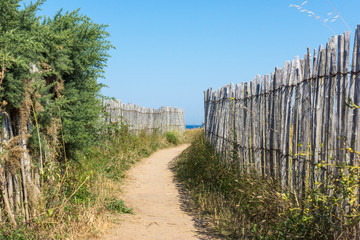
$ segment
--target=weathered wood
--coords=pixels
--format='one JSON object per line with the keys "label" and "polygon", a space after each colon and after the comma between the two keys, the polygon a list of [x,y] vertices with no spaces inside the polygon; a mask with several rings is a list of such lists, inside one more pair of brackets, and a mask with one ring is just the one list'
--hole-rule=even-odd
{"label": "weathered wood", "polygon": [[260,107],[259,118],[259,127],[260,133],[259,131],[259,136],[260,146],[259,144],[260,149],[261,167],[261,174],[265,176],[266,172],[266,164],[265,166],[266,159],[265,157],[266,153],[265,149],[266,145],[266,98],[266,83],[265,76],[262,76],[261,85]]}
{"label": "weathered wood", "polygon": [[243,141],[244,149],[244,160],[245,164],[244,166],[249,172],[250,168],[249,167],[251,162],[250,155],[250,143],[249,145],[250,139],[250,133],[249,135],[250,124],[249,124],[251,120],[250,117],[249,110],[250,104],[249,106],[249,101],[248,97],[250,97],[249,92],[249,85],[250,84],[246,83],[244,85],[244,93],[243,98],[244,96],[243,112],[243,116],[244,122],[243,120],[243,125],[244,143]]}
{"label": "weathered wood", "polygon": [[274,91],[274,147],[273,145],[274,150],[274,154],[275,174],[277,180],[281,181],[281,158],[280,154],[281,124],[282,114],[281,110],[282,106],[281,97],[281,87],[282,83],[283,69],[281,68],[277,68],[275,72]]}
{"label": "weathered wood", "polygon": [[348,107],[345,105],[347,93],[348,74],[343,74],[349,71],[349,46],[350,33],[345,31],[344,35],[338,36],[338,68],[336,88],[336,108],[335,119],[337,120],[337,124],[335,125],[336,133],[334,137],[334,141],[336,145],[336,159],[338,159],[339,163],[343,163],[345,161],[345,157],[346,153],[341,149],[345,149],[346,137],[345,133],[346,131],[346,119]]}
{"label": "weathered wood", "polygon": [[[321,182],[326,178],[326,174],[336,174],[335,164],[346,162],[353,165],[357,164],[353,150],[360,151],[360,112],[358,108],[360,104],[360,39],[360,25],[355,34],[352,70],[349,74],[349,62],[350,34],[347,32],[340,36],[332,37],[327,44],[325,50],[322,46],[312,55],[309,48],[303,60],[296,57],[292,62],[286,62],[282,68],[276,68],[272,74],[263,76],[261,80],[259,75],[250,82],[246,82],[235,86],[231,84],[215,91],[207,90],[204,94],[205,128],[207,139],[214,145],[216,150],[226,156],[227,161],[236,159],[240,167],[250,172],[251,167],[255,169],[258,174],[279,179],[283,189],[289,188],[300,196],[309,188],[315,187],[315,182]],[[346,149],[352,154],[347,154]]]}
{"label": "weathered wood", "polygon": [[154,109],[141,107],[133,104],[124,104],[119,101],[109,100],[104,100],[103,105],[107,113],[103,119],[107,122],[112,123],[117,123],[121,126],[123,124],[129,125],[129,130],[134,133],[140,133],[141,131],[145,131],[151,133],[159,130],[159,133],[163,133],[167,131],[184,131],[185,129],[184,113],[183,109],[178,108],[162,107],[158,109]]}
{"label": "weathered wood", "polygon": [[[314,164],[321,164],[323,160],[324,143],[323,138],[323,132],[324,106],[325,100],[324,102],[325,86],[325,77],[324,79],[326,64],[326,50],[321,45],[319,49],[319,54],[317,67],[318,71],[317,84],[316,99],[316,114],[315,131],[314,150],[315,148],[314,159]],[[315,181],[319,182],[323,180],[325,172],[322,168],[317,170],[315,178]]]}
{"label": "weathered wood", "polygon": [[266,75],[265,78],[265,94],[266,92],[265,107],[264,118],[266,119],[265,126],[265,157],[266,175],[268,176],[272,176],[272,169],[271,160],[272,160],[271,156],[272,152],[270,149],[270,119],[271,115],[270,111],[271,107],[271,99],[270,84],[270,75]]}
{"label": "weathered wood", "polygon": [[233,107],[234,115],[234,121],[233,126],[234,130],[233,132],[234,136],[233,155],[233,160],[236,165],[240,167],[241,167],[241,150],[239,145],[240,141],[239,131],[240,115],[241,110],[240,103],[239,98],[240,100],[241,90],[241,84],[236,84],[234,91]]}
{"label": "weathered wood", "polygon": [[[312,154],[311,159],[311,163],[315,166],[316,166],[318,159],[317,161],[318,151],[318,144],[316,141],[317,128],[318,108],[317,106],[319,98],[318,97],[319,81],[318,77],[319,71],[320,49],[319,47],[319,51],[314,50],[313,67],[312,75],[311,88],[312,97],[311,102],[312,100],[311,125],[312,129],[310,139],[311,137],[311,152]],[[313,169],[315,170],[311,173],[314,183],[318,180],[318,169]]]}
{"label": "weathered wood", "polygon": [[[353,111],[353,125],[352,132],[353,130],[352,145],[352,149],[355,151],[360,151],[360,113],[359,108],[355,107]],[[355,58],[354,63],[353,61],[352,72],[354,73],[358,73],[360,70],[360,25],[358,25],[355,33],[357,41],[354,44],[354,52],[353,59]],[[354,75],[354,96],[353,101],[355,105],[356,106],[360,106],[360,74],[355,74]],[[358,160],[358,157],[353,156],[353,160]],[[359,162],[355,162],[354,164],[359,164]]]}
{"label": "weathered wood", "polygon": [[303,134],[306,127],[304,121],[303,123],[305,113],[303,111],[303,105],[306,104],[304,100],[304,73],[305,61],[302,59],[300,59],[299,64],[297,87],[298,89],[298,96],[297,94],[298,100],[297,116],[296,127],[296,142],[297,146],[296,157],[298,163],[297,178],[297,190],[299,195],[303,195],[305,184],[305,173],[306,157],[304,156],[306,149],[306,143],[304,147],[304,138]]}
{"label": "weathered wood", "polygon": [[292,106],[295,82],[296,66],[295,60],[292,60],[288,76],[287,86],[285,92],[286,97],[285,100],[286,105],[285,106],[286,110],[285,125],[284,130],[283,147],[283,151],[285,155],[287,174],[287,179],[288,187],[292,190],[294,190],[294,182],[293,180],[294,172],[293,168],[294,164],[293,158],[289,158],[292,154],[292,150],[291,139],[292,130],[291,126],[293,126],[292,120],[291,115],[292,117],[293,104]]}
{"label": "weathered wood", "polygon": [[261,160],[260,157],[261,157],[260,153],[261,139],[261,134],[260,129],[261,131],[260,118],[260,108],[261,110],[260,99],[261,88],[260,81],[260,75],[257,75],[255,79],[255,91],[254,89],[255,97],[254,110],[253,110],[255,114],[254,127],[254,158],[255,168],[259,174],[262,170]]}
{"label": "weathered wood", "polygon": [[233,163],[237,161],[237,143],[236,124],[236,113],[237,111],[235,107],[236,103],[235,101],[236,89],[235,85],[232,83],[230,84],[229,105],[229,116],[230,120],[229,122],[230,124],[228,129],[229,131],[229,139],[231,139],[231,141],[227,141],[228,149],[231,149],[231,163]]}
{"label": "weathered wood", "polygon": [[238,124],[238,131],[237,133],[239,141],[238,140],[239,146],[239,161],[241,168],[241,169],[245,168],[245,151],[244,144],[245,140],[244,129],[245,124],[244,123],[245,119],[244,112],[244,85],[242,82],[239,86],[238,93],[239,98],[238,102],[239,106],[239,112],[238,110],[239,115]]}
{"label": "weathered wood", "polygon": [[274,117],[275,111],[274,113],[275,97],[275,86],[274,81],[277,81],[274,77],[275,73],[271,73],[270,77],[269,92],[269,116],[268,118],[269,124],[268,128],[269,132],[269,158],[270,172],[270,176],[274,178],[276,177],[275,175],[276,173],[275,168],[276,166],[274,162],[274,144],[275,132],[274,134],[275,126],[275,122]]}
{"label": "weathered wood", "polygon": [[290,78],[289,75],[291,73],[291,69],[292,65],[287,61],[283,68],[283,72],[281,86],[281,120],[280,124],[281,126],[280,139],[280,143],[279,148],[281,156],[280,157],[281,183],[282,189],[286,188],[288,184],[289,164],[288,160],[289,160],[288,156],[289,154],[287,145],[289,141],[284,140],[289,138],[289,133],[290,125],[288,124],[289,120],[289,116],[290,112],[288,110],[290,109],[288,105],[290,104],[289,93],[290,86],[289,85]]}
{"label": "weathered wood", "polygon": [[220,118],[219,125],[218,134],[219,138],[218,151],[221,153],[223,153],[224,137],[224,132],[225,130],[224,125],[225,121],[224,117],[226,116],[224,111],[225,109],[225,100],[226,102],[225,94],[225,90],[226,86],[220,90],[219,96],[219,100],[220,98],[222,100],[220,105],[219,114],[222,114],[223,117]]}
{"label": "weathered wood", "polygon": [[303,79],[299,87],[303,88],[302,89],[301,110],[302,115],[299,123],[300,125],[299,139],[299,143],[302,145],[301,150],[301,155],[304,159],[303,164],[304,180],[304,184],[306,190],[310,183],[310,169],[312,166],[310,163],[311,147],[311,143],[310,139],[311,135],[311,114],[312,110],[311,101],[312,101],[311,96],[311,92],[309,80],[312,74],[311,55],[310,49],[308,48],[304,58]]}
{"label": "weathered wood", "polygon": [[249,111],[248,111],[250,119],[249,126],[250,126],[249,131],[249,143],[250,153],[251,169],[254,169],[255,167],[255,129],[256,125],[255,120],[256,116],[255,103],[256,91],[255,93],[256,86],[255,79],[254,79],[250,82],[250,86],[249,93],[250,91],[249,106]]}
{"label": "weathered wood", "polygon": [[329,112],[328,145],[329,166],[329,170],[331,173],[335,173],[335,165],[337,164],[335,156],[336,150],[335,152],[336,140],[337,142],[336,135],[336,131],[335,126],[336,128],[337,122],[335,108],[336,85],[336,77],[338,70],[337,64],[338,64],[337,56],[338,44],[338,37],[333,36],[330,40],[330,52],[331,56],[330,69],[329,95]]}
{"label": "weathered wood", "polygon": [[272,149],[274,149],[273,152],[274,176],[276,179],[280,180],[281,178],[280,159],[279,148],[280,134],[279,136],[280,131],[281,111],[280,113],[281,105],[280,96],[280,92],[279,92],[282,80],[282,69],[280,68],[276,68],[274,73],[273,80],[273,88],[272,121],[272,139],[273,144]]}

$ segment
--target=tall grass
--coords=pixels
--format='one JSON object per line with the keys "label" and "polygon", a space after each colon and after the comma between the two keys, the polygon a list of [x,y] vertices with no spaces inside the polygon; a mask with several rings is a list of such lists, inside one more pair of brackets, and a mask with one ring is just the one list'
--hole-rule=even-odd
{"label": "tall grass", "polygon": [[192,143],[191,147],[184,152],[177,161],[175,169],[178,180],[184,183],[190,194],[196,208],[202,213],[202,217],[210,220],[212,228],[219,233],[223,234],[225,239],[348,239],[355,236],[360,219],[357,195],[359,180],[359,168],[342,165],[337,167],[340,174],[335,177],[329,177],[321,183],[317,183],[317,188],[311,189],[300,199],[290,191],[285,189],[281,190],[281,183],[271,178],[265,178],[257,175],[255,171],[245,171],[239,168],[235,158],[233,163],[225,163],[208,142],[206,142],[203,133],[199,133]]}
{"label": "tall grass", "polygon": [[[126,126],[119,128],[111,126],[106,133],[101,135],[102,140],[100,145],[92,147],[85,152],[78,152],[65,163],[54,166],[44,166],[44,178],[46,183],[42,190],[43,197],[41,203],[43,212],[39,213],[37,217],[15,228],[10,225],[0,225],[0,239],[12,239],[16,240],[29,239],[87,239],[107,229],[113,221],[113,214],[125,213],[132,214],[132,209],[128,208],[120,197],[122,180],[126,177],[126,171],[136,162],[161,148],[172,146],[179,141],[179,133],[167,133],[163,135],[157,133],[149,134],[142,132],[136,135],[129,132]],[[171,142],[166,136],[173,135]]]}

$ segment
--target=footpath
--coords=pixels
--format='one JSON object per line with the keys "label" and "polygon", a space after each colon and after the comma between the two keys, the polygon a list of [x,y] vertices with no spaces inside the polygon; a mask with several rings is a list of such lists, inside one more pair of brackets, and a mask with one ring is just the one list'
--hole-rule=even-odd
{"label": "footpath", "polygon": [[195,226],[192,217],[181,210],[181,205],[180,196],[174,180],[173,174],[169,168],[169,163],[190,145],[185,144],[171,149],[160,150],[136,165],[128,171],[128,176],[124,184],[123,192],[121,198],[124,200],[127,207],[133,208],[134,215],[124,214],[120,216],[120,223],[105,234],[97,239],[114,240],[187,240],[198,239]]}

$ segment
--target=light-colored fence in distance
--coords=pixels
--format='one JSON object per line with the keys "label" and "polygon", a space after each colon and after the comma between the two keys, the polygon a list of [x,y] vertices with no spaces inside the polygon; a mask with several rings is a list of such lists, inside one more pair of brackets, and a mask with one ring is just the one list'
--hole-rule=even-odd
{"label": "light-colored fence in distance", "polygon": [[119,100],[103,100],[103,105],[107,113],[105,117],[105,121],[111,123],[122,123],[128,125],[131,132],[137,133],[144,130],[150,132],[158,131],[159,133],[163,133],[169,131],[185,131],[184,111],[180,108],[166,107],[162,107],[158,109],[147,108],[139,106],[132,104],[123,103]]}

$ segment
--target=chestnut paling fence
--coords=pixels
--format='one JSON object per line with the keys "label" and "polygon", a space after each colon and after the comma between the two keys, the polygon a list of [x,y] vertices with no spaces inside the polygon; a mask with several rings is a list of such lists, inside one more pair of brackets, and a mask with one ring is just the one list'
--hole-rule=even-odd
{"label": "chestnut paling fence", "polygon": [[113,100],[104,100],[103,105],[107,113],[104,120],[109,123],[121,123],[125,124],[129,126],[129,130],[134,133],[138,133],[144,131],[151,133],[156,131],[160,133],[163,133],[167,131],[185,131],[184,111],[180,108],[166,107],[162,107],[158,109],[146,108],[132,104],[128,104]]}
{"label": "chestnut paling fence", "polygon": [[303,59],[296,58],[290,62],[285,62],[283,68],[276,68],[273,73],[260,77],[259,75],[252,81],[235,85],[231,84],[215,91],[210,88],[204,92],[205,122],[205,132],[207,140],[229,161],[234,161],[246,169],[254,169],[261,175],[271,176],[280,180],[283,187],[289,188],[298,193],[309,187],[314,186],[315,182],[324,180],[326,175],[336,172],[334,165],[339,163],[358,164],[358,155],[356,151],[360,151],[360,81],[360,25],[358,25],[355,35],[352,57],[352,64],[350,70],[350,33],[346,32],[342,35],[331,37],[325,48],[321,45],[318,51],[314,50],[313,56],[309,48]]}

